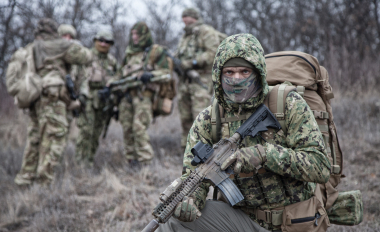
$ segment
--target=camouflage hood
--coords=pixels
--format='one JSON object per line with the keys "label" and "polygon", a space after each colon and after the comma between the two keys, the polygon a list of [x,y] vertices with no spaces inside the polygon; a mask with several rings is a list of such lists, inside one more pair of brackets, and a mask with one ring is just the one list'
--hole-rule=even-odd
{"label": "camouflage hood", "polygon": [[[137,22],[132,28],[130,32],[129,38],[129,42],[128,46],[126,50],[126,54],[127,56],[135,53],[138,52],[144,51],[145,49],[153,44],[153,39],[151,35],[150,29],[148,27],[145,22]],[[137,30],[138,35],[140,36],[139,41],[139,42],[136,46],[133,42],[132,35],[132,30]]]}
{"label": "camouflage hood", "polygon": [[44,18],[39,20],[37,25],[34,31],[35,39],[50,40],[59,38],[58,31],[58,24],[52,19],[48,18]]}
{"label": "camouflage hood", "polygon": [[[214,61],[212,71],[212,78],[215,92],[215,96],[219,104],[225,109],[230,112],[237,113],[240,107],[244,110],[252,111],[258,106],[263,103],[265,98],[269,91],[269,88],[266,79],[266,65],[264,55],[264,51],[259,41],[251,34],[238,34],[227,37],[219,46]],[[238,57],[242,58],[251,63],[255,68],[260,77],[261,81],[262,90],[258,96],[249,99],[243,103],[235,103],[227,99],[222,88],[222,82],[221,80],[222,70],[225,63],[232,58],[236,58]]]}

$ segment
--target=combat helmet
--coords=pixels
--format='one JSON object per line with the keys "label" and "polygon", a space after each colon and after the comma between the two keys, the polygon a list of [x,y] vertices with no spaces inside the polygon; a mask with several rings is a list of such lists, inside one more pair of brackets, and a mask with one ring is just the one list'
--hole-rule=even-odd
{"label": "combat helmet", "polygon": [[114,40],[113,33],[110,31],[103,30],[99,30],[97,34],[96,35],[93,40],[98,40],[103,39],[111,43],[112,44],[114,44]]}
{"label": "combat helmet", "polygon": [[66,34],[72,35],[71,36],[73,39],[76,38],[77,32],[75,28],[71,25],[67,24],[61,24],[58,28],[58,32],[59,36],[62,36]]}

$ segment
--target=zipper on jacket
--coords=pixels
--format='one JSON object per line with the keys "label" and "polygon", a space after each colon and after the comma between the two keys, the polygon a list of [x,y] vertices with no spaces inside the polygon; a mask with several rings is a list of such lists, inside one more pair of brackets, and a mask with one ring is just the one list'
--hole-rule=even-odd
{"label": "zipper on jacket", "polygon": [[291,224],[294,224],[308,222],[313,221],[315,218],[315,226],[318,226],[318,220],[321,216],[318,211],[315,215],[316,216],[302,218],[294,219],[291,220]]}
{"label": "zipper on jacket", "polygon": [[265,59],[270,58],[280,57],[285,56],[294,56],[300,58],[304,60],[313,68],[314,72],[315,73],[316,73],[316,69],[314,65],[311,63],[305,58],[301,56],[297,55],[287,54],[288,55],[283,55],[271,56],[265,57]]}

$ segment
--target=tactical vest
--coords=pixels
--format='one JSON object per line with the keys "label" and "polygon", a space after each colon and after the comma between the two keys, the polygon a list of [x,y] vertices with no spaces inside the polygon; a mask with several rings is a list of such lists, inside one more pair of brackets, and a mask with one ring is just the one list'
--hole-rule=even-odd
{"label": "tactical vest", "polygon": [[88,66],[86,71],[89,78],[88,77],[90,87],[93,86],[99,86],[100,89],[102,87],[115,75],[114,64],[110,64],[114,58],[109,54],[103,55],[105,56],[102,60],[98,55],[94,56],[93,60],[89,66]]}
{"label": "tactical vest", "polygon": [[[290,204],[296,203],[303,200],[303,192],[306,183],[295,179],[281,176],[272,172],[266,171],[263,168],[260,172],[254,175],[253,173],[247,174],[241,173],[231,177],[242,193],[245,199],[235,206],[250,207],[255,208],[265,204],[273,204],[283,202]],[[238,121],[245,120],[249,118],[251,114],[229,117],[224,117],[224,109],[213,99],[211,116],[212,134],[213,143],[218,141],[222,138],[230,138],[229,126],[228,123]],[[273,112],[273,107],[276,105],[274,101],[270,101],[270,99],[274,99],[277,94],[276,90],[272,90],[267,96],[265,100],[265,105],[277,116],[276,112]],[[271,129],[261,135],[268,143],[274,143],[273,138],[275,133],[274,129]],[[286,85],[284,89],[284,95],[286,96],[292,91],[296,91],[296,88]],[[284,124],[280,121],[283,127],[286,131]],[[282,102],[283,107],[285,107],[284,103]],[[249,185],[249,189],[245,187]],[[284,133],[284,131],[280,132],[278,133]],[[252,202],[251,199],[255,199]]]}

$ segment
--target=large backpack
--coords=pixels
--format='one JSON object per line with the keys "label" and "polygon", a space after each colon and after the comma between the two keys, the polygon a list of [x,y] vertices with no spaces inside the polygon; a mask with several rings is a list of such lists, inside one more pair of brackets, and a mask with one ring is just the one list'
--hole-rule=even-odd
{"label": "large backpack", "polygon": [[14,97],[16,105],[20,108],[27,108],[40,96],[42,89],[42,81],[41,77],[37,74],[34,62],[33,49],[33,44],[29,44],[24,48],[19,48],[12,56],[9,62],[6,74],[6,80],[7,90],[10,95]]}
{"label": "large backpack", "polygon": [[[266,79],[269,86],[270,92],[264,102],[276,117],[286,134],[285,117],[284,118],[285,109],[285,104],[286,96],[292,91],[297,91],[305,100],[310,107],[318,124],[324,140],[332,169],[329,181],[325,184],[319,184],[322,194],[323,201],[326,209],[330,209],[339,197],[344,199],[345,193],[339,194],[335,188],[340,182],[342,177],[346,177],[342,174],[343,164],[343,158],[337,135],[337,130],[333,120],[333,114],[330,100],[335,96],[329,83],[329,78],[327,70],[321,66],[316,58],[306,53],[294,51],[284,51],[269,54],[265,56],[267,69],[267,75]],[[212,105],[211,115],[212,133],[212,139],[215,144],[221,137],[221,123],[235,120],[231,118],[224,118],[224,111],[214,98]],[[358,207],[357,211],[359,215],[353,224],[361,223],[362,215],[361,195],[355,192],[355,199],[358,204],[354,207]],[[263,135],[270,140],[270,136],[273,132],[271,129]],[[338,219],[337,222],[342,223]]]}

